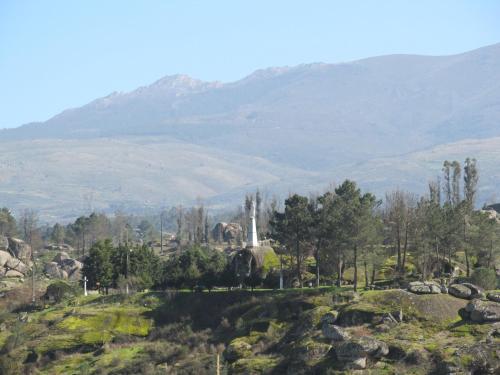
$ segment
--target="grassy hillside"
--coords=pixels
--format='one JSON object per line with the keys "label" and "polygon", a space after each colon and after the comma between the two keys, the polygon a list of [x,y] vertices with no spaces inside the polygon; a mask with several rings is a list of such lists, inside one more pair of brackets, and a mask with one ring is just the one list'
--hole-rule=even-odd
{"label": "grassy hillside", "polygon": [[380,197],[395,186],[420,194],[427,190],[428,181],[440,174],[443,160],[464,160],[469,156],[477,158],[480,172],[478,203],[495,200],[494,193],[500,179],[496,166],[500,160],[500,138],[461,141],[395,157],[377,159],[355,164],[336,163],[320,173],[311,169],[302,169],[242,153],[223,151],[210,147],[178,142],[166,137],[123,137],[125,138],[73,140],[47,139],[35,141],[22,141],[0,142],[0,201],[17,212],[22,209],[36,207],[42,219],[51,222],[63,219],[73,219],[90,208],[100,211],[114,212],[118,209],[143,213],[145,208],[154,208],[176,204],[195,204],[199,198],[215,208],[237,206],[245,194],[258,188],[266,192],[286,196],[290,191],[297,192],[323,191],[328,184],[348,178],[359,182],[360,186],[369,189]]}
{"label": "grassy hillside", "polygon": [[[322,374],[347,373],[335,356],[332,341],[325,338],[321,330],[321,318],[328,314],[339,314],[339,322],[353,338],[368,336],[389,344],[389,354],[367,365],[376,373],[425,374],[439,371],[447,362],[465,368],[473,366],[475,359],[468,353],[483,343],[492,328],[491,324],[478,325],[462,321],[457,313],[467,302],[447,295],[419,296],[396,290],[363,292],[359,300],[351,300],[352,294],[342,289],[325,288],[320,290],[258,291],[253,293],[244,291],[201,293],[180,292],[160,293],[139,293],[128,298],[124,296],[78,296],[69,298],[60,303],[26,313],[19,307],[0,316],[0,364],[4,374],[19,374],[23,371],[40,374],[214,374],[218,353],[224,374],[252,374],[315,373]],[[387,329],[379,320],[387,314],[396,311],[403,311],[403,321]],[[492,348],[500,343],[498,336],[493,336]]]}

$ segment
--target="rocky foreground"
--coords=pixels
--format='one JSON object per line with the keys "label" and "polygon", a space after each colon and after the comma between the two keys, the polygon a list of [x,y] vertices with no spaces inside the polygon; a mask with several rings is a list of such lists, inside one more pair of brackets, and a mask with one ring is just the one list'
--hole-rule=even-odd
{"label": "rocky foreground", "polygon": [[0,373],[16,374],[28,371],[39,374],[214,374],[218,354],[222,371],[232,374],[492,374],[500,372],[500,304],[494,291],[481,298],[465,299],[442,293],[417,294],[406,290],[369,291],[358,293],[343,289],[333,289],[272,292],[259,291],[254,293],[242,291],[202,293],[179,292],[157,293],[140,293],[128,298],[119,295],[82,297],[69,283],[59,296],[55,304],[31,312],[18,308],[1,316],[0,344],[3,348],[0,357]]}

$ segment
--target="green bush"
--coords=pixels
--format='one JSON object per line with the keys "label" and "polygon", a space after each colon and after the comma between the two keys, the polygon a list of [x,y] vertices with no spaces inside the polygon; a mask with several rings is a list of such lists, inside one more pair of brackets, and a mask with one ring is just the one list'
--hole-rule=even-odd
{"label": "green bush", "polygon": [[22,373],[22,367],[23,367],[18,358],[14,358],[7,355],[3,355],[5,356],[0,357],[0,374],[7,375],[17,375]]}
{"label": "green bush", "polygon": [[56,281],[48,286],[44,298],[49,301],[53,301],[57,303],[62,301],[64,298],[76,296],[78,293],[78,289],[63,281]]}
{"label": "green bush", "polygon": [[471,282],[476,285],[477,285],[487,290],[495,289],[497,284],[497,279],[496,272],[492,269],[482,267],[475,269],[471,277]]}

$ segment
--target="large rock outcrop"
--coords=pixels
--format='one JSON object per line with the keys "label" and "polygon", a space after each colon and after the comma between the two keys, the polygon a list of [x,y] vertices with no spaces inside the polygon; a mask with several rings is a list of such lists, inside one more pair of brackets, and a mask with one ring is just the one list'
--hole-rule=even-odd
{"label": "large rock outcrop", "polygon": [[59,278],[64,279],[68,278],[68,274],[60,268],[58,263],[56,262],[49,262],[45,264],[44,269],[45,274],[49,277],[54,279]]}
{"label": "large rock outcrop", "polygon": [[496,322],[500,321],[500,303],[492,301],[486,301],[478,299],[475,299],[468,303],[464,310],[465,310],[465,317],[467,317],[474,322],[483,323],[492,322]]}
{"label": "large rock outcrop", "polygon": [[31,247],[23,241],[19,239],[0,236],[0,277],[22,277],[26,275],[30,268],[29,268],[31,253]]}
{"label": "large rock outcrop", "polygon": [[272,247],[264,246],[240,249],[236,252],[231,260],[231,264],[235,274],[240,280],[240,282],[243,282],[245,278],[252,276],[260,278],[264,278],[271,269],[279,266],[279,260]]}
{"label": "large rock outcrop", "polygon": [[28,272],[29,268],[20,260],[14,257],[9,253],[5,251],[0,250],[0,276],[11,277],[22,277]]}
{"label": "large rock outcrop", "polygon": [[77,281],[81,279],[81,272],[83,265],[80,261],[70,258],[66,252],[60,252],[54,257],[53,261],[45,264],[44,271],[49,277],[54,278],[68,279],[70,280]]}
{"label": "large rock outcrop", "polygon": [[236,223],[229,223],[229,224],[222,222],[218,222],[215,226],[212,231],[212,237],[215,241],[220,242],[233,242],[237,241],[242,238],[242,228],[240,224]]}
{"label": "large rock outcrop", "polygon": [[25,263],[28,263],[31,258],[31,254],[32,250],[30,245],[24,242],[23,240],[11,237],[9,237],[8,240],[9,246],[8,248],[10,253],[15,257],[19,259]]}

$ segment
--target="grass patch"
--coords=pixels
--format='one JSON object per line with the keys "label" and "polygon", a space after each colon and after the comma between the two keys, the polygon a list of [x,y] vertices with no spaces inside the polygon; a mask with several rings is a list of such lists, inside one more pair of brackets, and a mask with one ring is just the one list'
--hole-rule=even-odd
{"label": "grass patch", "polygon": [[131,362],[134,358],[142,352],[143,348],[141,345],[133,345],[135,346],[121,347],[113,347],[111,348],[99,357],[95,364],[97,368],[108,367],[113,367],[114,369],[126,367],[127,363]]}
{"label": "grass patch", "polygon": [[108,342],[114,335],[121,334],[139,336],[147,336],[151,326],[150,320],[141,315],[147,309],[129,306],[124,307],[114,307],[92,310],[86,310],[84,314],[75,314],[68,317],[58,323],[58,328],[68,331],[82,334],[82,342],[93,344],[99,342]]}

